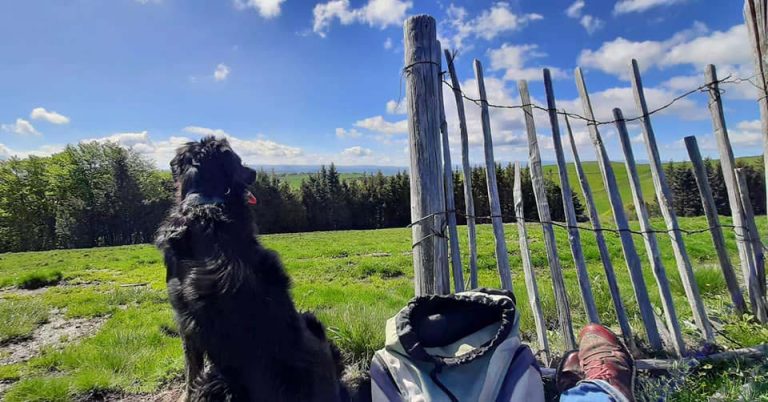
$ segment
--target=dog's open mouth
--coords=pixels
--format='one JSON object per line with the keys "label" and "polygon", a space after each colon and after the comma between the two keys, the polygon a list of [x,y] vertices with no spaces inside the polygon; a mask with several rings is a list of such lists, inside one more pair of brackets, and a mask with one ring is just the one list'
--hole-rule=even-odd
{"label": "dog's open mouth", "polygon": [[248,205],[252,205],[252,206],[257,204],[257,199],[251,192],[246,190],[245,198]]}

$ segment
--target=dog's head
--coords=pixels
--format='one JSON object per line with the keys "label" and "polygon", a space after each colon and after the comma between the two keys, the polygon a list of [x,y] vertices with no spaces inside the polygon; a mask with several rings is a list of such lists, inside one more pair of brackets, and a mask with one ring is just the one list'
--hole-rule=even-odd
{"label": "dog's head", "polygon": [[226,139],[218,139],[209,135],[198,142],[190,142],[177,149],[176,155],[170,163],[173,177],[177,190],[178,202],[186,201],[189,197],[196,196],[199,203],[234,203],[242,205],[248,204],[252,205],[256,204],[256,199],[247,188],[254,180],[257,173],[251,168],[244,166],[239,156],[234,152]]}

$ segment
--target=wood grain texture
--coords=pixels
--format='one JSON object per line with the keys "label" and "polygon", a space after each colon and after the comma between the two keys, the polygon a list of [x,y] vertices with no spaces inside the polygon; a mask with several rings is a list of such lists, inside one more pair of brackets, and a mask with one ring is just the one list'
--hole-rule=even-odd
{"label": "wood grain texture", "polygon": [[624,305],[622,301],[609,251],[607,245],[598,213],[596,209],[591,188],[582,166],[569,120],[567,116],[565,116],[566,127],[575,167],[576,172],[584,198],[589,218],[593,228],[602,264],[606,275],[606,279],[623,338],[627,345],[634,347],[634,342],[631,329]]}
{"label": "wood grain texture", "polygon": [[449,289],[445,289],[441,261],[447,261],[447,245],[444,238],[435,234],[443,233],[445,204],[440,145],[440,124],[438,91],[439,79],[439,50],[437,46],[435,20],[426,14],[408,18],[404,25],[406,99],[409,137],[411,208],[415,294],[419,295],[448,293]]}
{"label": "wood grain texture", "polygon": [[654,187],[657,199],[661,212],[666,224],[681,281],[696,324],[703,337],[709,342],[714,342],[714,333],[711,327],[685,245],[676,214],[672,205],[672,194],[667,182],[662,166],[661,159],[649,113],[639,68],[637,61],[634,58],[631,62],[631,79],[636,106],[641,114],[640,125],[647,153],[650,159],[649,163]]}
{"label": "wood grain texture", "polygon": [[477,259],[477,242],[474,200],[472,193],[472,177],[471,166],[469,156],[469,146],[468,135],[465,111],[460,82],[456,73],[454,63],[453,57],[448,49],[444,50],[452,85],[458,114],[461,143],[462,159],[463,187],[465,203],[465,211],[467,226],[469,253],[470,283],[470,289],[478,288]]}
{"label": "wood grain texture", "polygon": [[[649,298],[640,260],[632,235],[628,232],[629,226],[622,199],[619,192],[615,174],[597,126],[591,122],[588,126],[590,137],[596,152],[597,160],[601,173],[603,184],[608,194],[612,212],[617,229],[619,230],[623,253],[632,284],[634,293],[649,343],[654,350],[662,350],[662,344],[652,305]],[[580,68],[575,69],[575,78],[585,117],[594,123],[595,118],[584,77]]]}
{"label": "wood grain texture", "polygon": [[544,68],[544,82],[548,108],[548,114],[552,131],[552,136],[560,181],[561,194],[568,232],[568,238],[572,256],[577,272],[577,280],[579,285],[582,300],[588,320],[592,323],[600,323],[599,316],[595,303],[582,247],[580,233],[577,227],[578,222],[573,202],[573,196],[570,185],[560,132],[556,101],[549,69]]}
{"label": "wood grain texture", "polygon": [[540,221],[542,227],[549,268],[552,280],[560,327],[567,349],[576,349],[576,340],[574,336],[570,308],[562,273],[562,269],[559,258],[553,229],[549,207],[545,191],[541,160],[528,86],[526,80],[519,80],[518,86],[524,113],[528,141],[529,157],[529,168]]}
{"label": "wood grain texture", "polygon": [[499,275],[501,280],[501,284],[504,289],[512,290],[512,283],[509,262],[505,240],[496,175],[496,165],[494,157],[491,127],[482,66],[479,60],[475,59],[474,64],[475,75],[477,81],[481,105],[481,120],[484,142],[484,150],[486,170],[485,169],[492,224],[495,240],[495,250]]}
{"label": "wood grain texture", "polygon": [[546,321],[545,321],[540,299],[537,282],[533,265],[531,259],[525,220],[522,189],[521,170],[519,162],[515,162],[514,167],[514,184],[513,188],[514,210],[518,232],[518,237],[529,304],[533,315],[538,340],[540,349],[543,351],[547,365],[551,359],[547,337]]}
{"label": "wood grain texture", "polygon": [[709,182],[706,168],[703,162],[696,138],[693,136],[689,136],[684,139],[691,163],[692,163],[693,171],[702,202],[704,213],[706,217],[709,229],[718,258],[719,264],[722,272],[735,310],[740,315],[746,312],[746,304],[737,279],[734,269],[727,251],[724,237],[712,192]]}
{"label": "wood grain texture", "polygon": [[624,154],[627,173],[630,178],[630,183],[635,209],[646,248],[646,252],[655,278],[658,286],[667,328],[670,333],[672,346],[677,356],[683,356],[685,352],[685,345],[683,341],[669,282],[661,258],[656,237],[650,224],[647,208],[643,196],[640,180],[638,175],[630,139],[622,113],[620,109],[613,109],[614,117],[620,141]]}
{"label": "wood grain texture", "polygon": [[[448,127],[445,112],[443,93],[443,85],[441,81],[438,85],[438,90],[442,155],[443,155],[442,168],[444,179],[445,200],[449,235],[449,248],[454,287],[454,292],[461,292],[465,290],[463,274],[463,267],[461,261],[457,228],[456,209],[454,197],[453,174],[449,142]],[[441,52],[438,52],[438,60],[442,60]],[[440,62],[440,70],[442,70],[442,62]],[[440,44],[438,40],[438,49],[440,48]]]}

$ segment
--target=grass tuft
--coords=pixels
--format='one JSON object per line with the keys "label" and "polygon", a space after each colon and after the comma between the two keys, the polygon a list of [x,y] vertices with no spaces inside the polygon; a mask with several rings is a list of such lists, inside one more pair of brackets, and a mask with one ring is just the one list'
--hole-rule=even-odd
{"label": "grass tuft", "polygon": [[63,278],[62,272],[57,270],[41,270],[39,271],[31,272],[24,275],[18,280],[17,287],[24,289],[36,289],[48,286],[57,285]]}
{"label": "grass tuft", "polygon": [[0,345],[29,337],[37,327],[46,322],[49,316],[49,309],[45,304],[36,299],[19,299],[17,300],[0,300],[0,333]]}

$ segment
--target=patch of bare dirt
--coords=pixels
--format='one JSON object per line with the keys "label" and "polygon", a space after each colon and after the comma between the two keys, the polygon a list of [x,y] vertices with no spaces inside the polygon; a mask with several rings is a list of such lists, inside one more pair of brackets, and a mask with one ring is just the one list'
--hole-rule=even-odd
{"label": "patch of bare dirt", "polygon": [[108,317],[84,318],[66,319],[62,310],[55,309],[51,313],[48,322],[37,328],[29,338],[0,347],[0,365],[11,364],[26,361],[38,354],[42,348],[47,347],[59,348],[78,339],[95,334],[104,323]]}
{"label": "patch of bare dirt", "polygon": [[81,396],[77,401],[88,402],[169,402],[183,401],[181,398],[183,394],[181,382],[175,382],[166,386],[159,392],[151,394],[135,394],[113,393]]}

